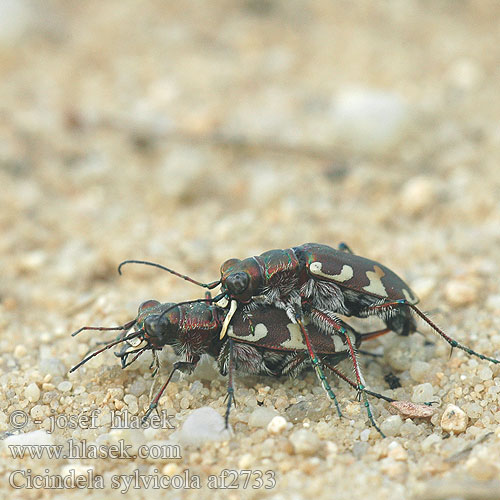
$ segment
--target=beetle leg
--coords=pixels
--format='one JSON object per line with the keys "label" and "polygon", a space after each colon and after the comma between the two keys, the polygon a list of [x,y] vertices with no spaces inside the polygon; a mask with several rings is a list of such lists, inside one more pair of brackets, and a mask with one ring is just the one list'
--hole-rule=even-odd
{"label": "beetle leg", "polygon": [[[321,361],[324,366],[325,366],[337,376],[348,384],[355,389],[358,389],[357,383],[349,378],[338,369],[333,366],[322,358]],[[390,403],[398,401],[397,400],[369,390],[365,388],[364,392],[369,395],[378,399],[380,399]]]}
{"label": "beetle leg", "polygon": [[344,253],[354,254],[354,253],[351,249],[346,243],[342,242],[340,244],[339,242],[338,249],[341,251],[346,252]]}
{"label": "beetle leg", "polygon": [[480,354],[450,337],[433,322],[430,318],[414,305],[403,299],[395,301],[381,304],[373,306],[369,309],[381,309],[385,307],[393,307],[397,305],[406,305],[409,307],[433,329],[450,345],[452,349],[455,348],[461,349],[470,355],[480,358],[480,359],[489,361],[495,364],[500,364],[500,360]]}
{"label": "beetle leg", "polygon": [[357,358],[356,348],[353,344],[346,328],[329,316],[318,309],[312,309],[311,312],[321,317],[321,320],[326,322],[340,334],[345,339],[353,365],[357,383],[358,399],[359,401],[363,396],[364,404],[368,417],[371,423],[380,434],[385,437],[380,429],[375,422],[369,402],[366,393],[366,383],[362,374]]}
{"label": "beetle leg", "polygon": [[289,375],[294,376],[302,371],[301,363],[302,364],[307,361],[308,357],[305,352],[297,352],[295,356],[291,359],[287,361],[285,365],[281,367],[280,374]]}
{"label": "beetle leg", "polygon": [[227,403],[225,415],[225,429],[229,429],[229,418],[231,406],[234,400],[235,407],[236,405],[236,401],[234,398],[233,375],[233,367],[234,363],[233,356],[233,340],[229,337],[228,350],[228,383],[226,399],[227,397]]}
{"label": "beetle leg", "polygon": [[342,417],[342,413],[339,406],[337,399],[333,391],[330,386],[328,381],[321,367],[321,364],[313,349],[312,345],[310,341],[309,336],[300,316],[297,314],[295,321],[299,326],[303,335],[311,361],[317,376],[319,379],[324,389],[327,393],[329,397],[333,400],[337,410],[339,417]]}
{"label": "beetle leg", "polygon": [[[189,361],[181,361],[175,362],[167,380],[163,385],[160,390],[153,399],[150,404],[148,409],[141,420],[142,423],[145,423],[148,419],[151,413],[158,407],[158,403],[160,399],[166,388],[170,382],[174,373],[178,370],[183,371],[192,371],[195,367],[198,361],[198,360],[193,362]],[[154,383],[152,387],[154,387]]]}

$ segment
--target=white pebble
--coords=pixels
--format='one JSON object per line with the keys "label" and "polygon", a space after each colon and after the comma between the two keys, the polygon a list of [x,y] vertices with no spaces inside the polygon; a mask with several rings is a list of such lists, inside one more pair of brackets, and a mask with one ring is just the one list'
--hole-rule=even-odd
{"label": "white pebble", "polygon": [[279,415],[276,416],[272,418],[272,419],[267,426],[267,429],[269,433],[274,434],[278,434],[285,430],[287,426],[287,422],[285,418]]}
{"label": "white pebble", "polygon": [[41,373],[45,375],[46,374],[50,374],[53,376],[64,376],[67,372],[66,368],[62,361],[57,358],[42,358],[38,366]]}
{"label": "white pebble", "polygon": [[333,105],[333,116],[338,140],[358,150],[369,152],[381,151],[396,143],[406,128],[409,122],[409,111],[406,102],[396,94],[369,88],[345,88],[338,95]]}
{"label": "white pebble", "polygon": [[403,186],[400,197],[401,197],[401,204],[404,211],[411,215],[419,214],[425,210],[431,208],[435,201],[436,197],[436,190],[435,185],[431,178],[420,176],[411,179]]}
{"label": "white pebble", "polygon": [[26,388],[24,392],[25,397],[31,402],[35,402],[39,400],[40,396],[40,390],[36,383],[30,383]]}
{"label": "white pebble", "polygon": [[410,375],[414,381],[422,383],[428,378],[430,370],[430,366],[427,362],[416,360],[411,363],[410,369]]}
{"label": "white pebble", "polygon": [[185,445],[201,446],[204,442],[226,440],[230,438],[231,431],[225,428],[224,418],[216,411],[209,407],[202,407],[190,413],[186,419],[181,429],[176,433],[176,437],[180,444]]}
{"label": "white pebble", "polygon": [[491,380],[493,373],[491,369],[489,367],[485,366],[480,370],[478,374],[481,380],[485,381],[487,380]]}
{"label": "white pebble", "polygon": [[431,402],[433,398],[434,394],[434,390],[432,384],[428,383],[424,383],[419,385],[415,387],[411,400],[412,402],[416,403],[420,403]]}
{"label": "white pebble", "polygon": [[389,444],[388,449],[388,457],[396,461],[406,461],[408,457],[408,454],[406,450],[398,443],[394,441]]}
{"label": "white pebble", "polygon": [[40,420],[44,417],[46,416],[46,409],[48,409],[48,407],[44,405],[36,405],[31,409],[30,414],[33,420]]}
{"label": "white pebble", "polygon": [[290,441],[294,449],[295,453],[300,454],[309,455],[313,455],[317,453],[320,446],[320,440],[318,436],[313,432],[309,430],[305,429],[301,429],[292,433],[290,437]]}
{"label": "white pebble", "polygon": [[450,305],[455,306],[461,306],[469,304],[475,301],[477,297],[477,289],[472,285],[466,282],[459,280],[454,280],[447,283],[445,289],[445,295],[446,299]]}
{"label": "white pebble", "polygon": [[146,390],[147,388],[146,382],[141,378],[139,378],[133,381],[129,388],[130,395],[131,394],[137,397],[141,396]]}
{"label": "white pebble", "polygon": [[446,432],[451,433],[458,434],[465,431],[467,427],[468,421],[468,416],[462,409],[455,405],[449,404],[445,410],[441,418],[441,428]]}
{"label": "white pebble", "polygon": [[360,440],[363,442],[367,442],[369,438],[370,433],[370,429],[364,429],[360,434]]}
{"label": "white pebble", "polygon": [[15,358],[19,359],[23,357],[27,354],[27,350],[25,346],[21,344],[18,344],[14,350],[14,354],[13,352]]}
{"label": "white pebble", "polygon": [[52,435],[43,430],[38,430],[31,432],[18,434],[7,437],[4,442],[6,446],[11,445],[50,445],[54,444]]}
{"label": "white pebble", "polygon": [[137,397],[131,394],[126,394],[124,397],[124,401],[127,406],[130,413],[135,414],[138,412],[138,402]]}
{"label": "white pebble", "polygon": [[72,382],[68,381],[64,381],[60,383],[59,383],[57,387],[59,391],[63,392],[67,392],[71,390],[72,388]]}
{"label": "white pebble", "polygon": [[248,425],[251,427],[259,427],[266,428],[273,418],[278,415],[276,410],[270,408],[264,407],[257,407],[251,414],[248,421]]}
{"label": "white pebble", "polygon": [[121,428],[114,428],[108,434],[109,438],[113,444],[118,443],[122,440],[124,444],[130,446],[131,453],[136,453],[139,447],[146,444],[146,440],[143,429]]}
{"label": "white pebble", "polygon": [[438,443],[441,442],[441,437],[436,434],[431,434],[423,440],[421,446],[423,451],[426,452],[430,451],[433,446]]}
{"label": "white pebble", "polygon": [[500,312],[500,294],[496,295],[492,295],[487,298],[486,303],[486,307],[490,310],[497,312]]}
{"label": "white pebble", "polygon": [[380,428],[383,433],[388,436],[394,436],[398,434],[403,423],[403,421],[400,415],[392,415],[384,420],[381,424]]}

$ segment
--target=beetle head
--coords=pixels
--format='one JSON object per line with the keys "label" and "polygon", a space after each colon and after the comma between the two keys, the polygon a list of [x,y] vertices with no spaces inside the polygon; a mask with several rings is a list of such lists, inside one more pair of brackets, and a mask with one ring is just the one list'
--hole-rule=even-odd
{"label": "beetle head", "polygon": [[229,297],[243,303],[247,303],[251,301],[252,296],[256,295],[262,284],[262,279],[259,265],[253,258],[249,258],[242,261],[238,259],[231,259],[223,263],[221,267],[221,281],[222,289],[228,293]]}
{"label": "beetle head", "polygon": [[139,307],[138,327],[144,331],[144,338],[153,348],[160,349],[164,346],[173,344],[179,339],[179,322],[180,314],[179,307],[176,307],[174,303],[157,304],[147,307],[149,303],[155,301],[147,301]]}

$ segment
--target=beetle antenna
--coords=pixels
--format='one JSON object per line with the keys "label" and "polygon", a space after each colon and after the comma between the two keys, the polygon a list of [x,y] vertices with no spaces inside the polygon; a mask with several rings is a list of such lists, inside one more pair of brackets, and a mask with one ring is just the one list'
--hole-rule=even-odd
{"label": "beetle antenna", "polygon": [[452,348],[458,348],[464,351],[470,355],[478,357],[483,360],[487,360],[495,364],[500,364],[500,360],[486,356],[482,354],[478,353],[467,347],[461,344],[457,341],[446,334],[424,313],[414,305],[407,302],[405,302],[408,306],[441,336],[445,341],[449,343]]}
{"label": "beetle antenna", "polygon": [[133,333],[122,338],[109,343],[105,346],[97,351],[94,352],[86,357],[76,365],[69,370],[70,373],[74,372],[77,369],[91,359],[106,350],[122,342],[130,340],[139,337],[142,333],[142,331],[133,332]]}
{"label": "beetle antenna", "polygon": [[89,330],[110,331],[127,330],[131,328],[138,321],[135,319],[123,325],[115,327],[106,327],[86,326],[82,327],[76,331],[71,334],[71,336],[75,336],[81,332],[85,330]]}
{"label": "beetle antenna", "polygon": [[212,289],[218,286],[221,282],[220,280],[208,283],[203,283],[193,279],[186,275],[183,275],[175,271],[160,264],[148,261],[136,260],[125,260],[119,264],[118,268],[118,272],[121,276],[122,272],[121,269],[124,265],[132,263],[146,265],[158,268],[168,272],[174,275],[192,283],[205,288]]}

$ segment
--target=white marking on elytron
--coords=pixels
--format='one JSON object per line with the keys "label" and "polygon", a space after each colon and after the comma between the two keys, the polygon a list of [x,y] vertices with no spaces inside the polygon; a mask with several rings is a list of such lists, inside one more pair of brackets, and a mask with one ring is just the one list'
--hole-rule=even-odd
{"label": "white marking on elytron", "polygon": [[411,294],[408,290],[403,288],[403,293],[407,301],[412,304],[416,304],[418,301],[416,297]]}
{"label": "white marking on elytron", "polygon": [[333,339],[335,352],[341,352],[347,350],[347,347],[342,340],[338,335],[333,335]]}
{"label": "white marking on elytron", "polygon": [[244,337],[235,335],[232,324],[228,327],[228,336],[234,338],[242,340],[242,337],[245,341],[252,342],[256,342],[264,338],[268,335],[268,329],[263,323],[259,323],[255,325],[254,331],[254,335],[249,335]]}
{"label": "white marking on elytron", "polygon": [[230,309],[223,323],[223,324],[220,335],[220,339],[223,339],[227,331],[227,329],[232,318],[237,308],[237,301],[232,299]]}
{"label": "white marking on elytron", "polygon": [[322,262],[312,262],[309,267],[310,272],[314,275],[324,277],[337,282],[344,282],[350,280],[354,276],[354,272],[352,267],[348,265],[343,265],[343,266],[339,274],[335,275],[322,272]]}
{"label": "white marking on elytron", "polygon": [[363,287],[363,289],[374,294],[379,296],[388,297],[387,292],[381,280],[381,278],[385,276],[385,273],[379,266],[375,265],[374,267],[374,271],[367,271],[366,275],[370,282],[367,286]]}
{"label": "white marking on elytron", "polygon": [[281,343],[281,346],[288,348],[292,350],[305,350],[308,348],[304,342],[303,335],[301,330],[298,324],[293,323],[286,324],[290,334],[290,339],[285,341]]}

